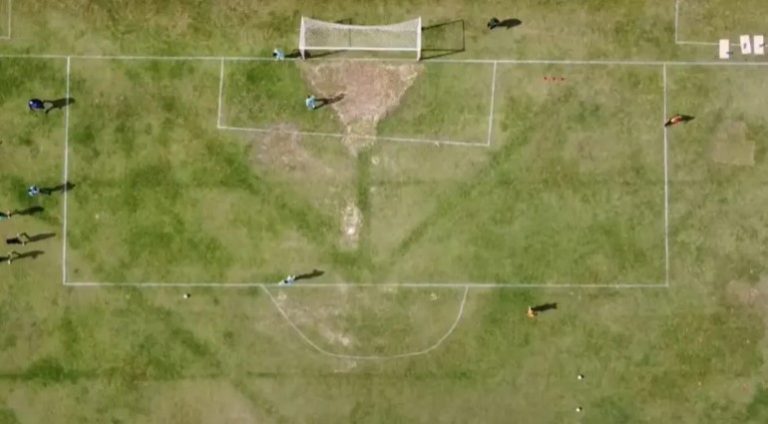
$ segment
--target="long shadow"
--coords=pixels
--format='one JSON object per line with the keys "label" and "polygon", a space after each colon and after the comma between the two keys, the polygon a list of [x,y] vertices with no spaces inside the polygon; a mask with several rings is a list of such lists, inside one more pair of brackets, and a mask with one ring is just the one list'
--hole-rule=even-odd
{"label": "long shadow", "polygon": [[509,18],[499,21],[494,17],[488,24],[488,29],[493,29],[501,27],[508,29],[513,28],[522,24],[522,21],[516,18]]}
{"label": "long shadow", "polygon": [[294,276],[296,281],[306,279],[310,279],[318,277],[323,275],[325,271],[314,269],[312,272],[298,275]]}
{"label": "long shadow", "polygon": [[12,256],[13,260],[16,260],[28,258],[35,259],[39,256],[44,254],[46,252],[38,250],[33,250],[35,251],[23,252],[25,253],[12,252]]}
{"label": "long shadow", "polygon": [[319,109],[325,106],[330,105],[331,105],[340,101],[345,97],[344,93],[340,94],[330,98],[320,98],[316,99],[316,105],[315,109]]}
{"label": "long shadow", "polygon": [[422,27],[422,53],[421,60],[427,60],[445,56],[462,52],[465,50],[465,23],[463,19],[458,19],[452,21],[444,22]]}
{"label": "long shadow", "polygon": [[40,193],[44,194],[49,195],[55,192],[60,192],[62,193],[73,189],[77,186],[75,184],[70,182],[66,182],[65,184],[61,184],[53,187],[43,187],[39,189]]}
{"label": "long shadow", "polygon": [[33,242],[43,241],[44,240],[55,237],[56,233],[40,233],[42,234],[31,235],[33,236],[28,236],[28,242],[32,243]]}
{"label": "long shadow", "polygon": [[44,103],[49,103],[52,105],[44,111],[47,114],[55,109],[61,109],[75,103],[75,99],[70,97],[68,98],[63,98],[52,100],[44,100]]}
{"label": "long shadow", "polygon": [[535,312],[538,313],[544,312],[549,310],[553,310],[557,309],[557,303],[548,303],[546,304],[538,305],[530,308]]}
{"label": "long shadow", "polygon": [[21,210],[16,210],[11,213],[14,215],[19,215],[23,216],[32,215],[43,212],[44,208],[40,206],[34,206]]}
{"label": "long shadow", "polygon": [[[342,53],[344,50],[329,50],[327,51],[317,51],[313,52],[307,51],[305,53],[305,58],[308,59],[313,58],[317,58],[327,56],[334,54]],[[294,59],[301,58],[301,54],[298,49],[294,49],[294,50],[286,54],[285,57]]]}

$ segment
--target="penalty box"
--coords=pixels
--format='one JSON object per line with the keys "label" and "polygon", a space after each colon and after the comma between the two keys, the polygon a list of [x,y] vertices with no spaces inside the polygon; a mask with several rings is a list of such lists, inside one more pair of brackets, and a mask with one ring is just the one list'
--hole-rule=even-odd
{"label": "penalty box", "polygon": [[[73,76],[85,75],[73,81],[73,93],[80,91],[109,104],[108,108],[130,112],[128,97],[140,96],[139,86],[157,98],[148,104],[132,104],[133,111],[133,119],[112,119],[108,136],[122,139],[115,145],[95,143],[99,130],[88,112],[73,113],[70,176],[99,185],[105,195],[99,199],[72,196],[70,208],[70,283],[95,281],[109,283],[165,282],[178,284],[213,281],[229,284],[272,281],[299,259],[322,264],[315,245],[302,249],[307,240],[293,239],[290,248],[275,256],[279,236],[268,240],[270,249],[238,239],[233,248],[211,234],[224,227],[203,228],[206,237],[190,238],[184,233],[206,218],[200,214],[211,198],[224,202],[233,196],[251,208],[262,201],[251,196],[228,192],[207,193],[209,197],[186,194],[184,177],[195,183],[196,171],[169,176],[162,168],[182,168],[212,153],[194,144],[178,144],[179,139],[205,139],[228,131],[218,131],[206,113],[216,117],[217,87],[211,84],[219,74],[218,63],[159,64],[151,61],[128,64],[117,61],[93,61],[73,62]],[[465,210],[487,242],[510,240],[500,252],[517,254],[514,262],[480,251],[472,260],[481,265],[496,264],[497,274],[474,272],[464,274],[456,267],[446,266],[444,275],[428,275],[409,258],[391,274],[400,282],[435,281],[519,285],[622,285],[663,281],[663,256],[654,250],[663,251],[663,185],[661,131],[661,73],[659,67],[634,67],[513,65],[498,67],[492,149],[484,149],[490,158],[506,152],[510,165],[533,177],[553,163],[577,165],[576,177],[590,184],[620,179],[607,190],[581,191],[567,202],[539,202],[531,212],[577,207],[606,205],[582,220],[563,220],[563,216],[551,215],[558,225],[543,228],[548,238],[575,225],[594,223],[617,212],[633,195],[647,206],[629,205],[640,212],[627,217],[639,232],[650,235],[633,244],[632,254],[649,256],[633,273],[628,262],[613,261],[606,248],[597,252],[588,267],[564,266],[564,261],[555,261],[550,274],[521,266],[530,256],[548,249],[565,258],[587,259],[600,240],[589,245],[592,250],[572,250],[580,232],[563,243],[548,244],[552,239],[541,239],[531,244],[521,243],[520,235],[532,236],[541,222],[518,220],[510,230],[472,207]],[[528,187],[515,195],[517,205],[536,204],[536,198],[554,199],[568,193],[567,184],[553,190],[550,180],[531,185],[532,180],[511,181],[521,175],[508,175],[511,186]],[[222,258],[208,258],[203,251],[184,252],[187,241],[230,251]],[[428,261],[441,254],[416,243],[412,257]],[[401,156],[418,147],[379,142],[382,156],[393,148]],[[132,196],[114,187],[135,183],[148,190],[146,200],[139,189]],[[138,236],[131,227],[121,228],[119,221],[140,218],[152,221],[141,223]],[[180,195],[192,206],[177,214],[173,209],[177,202],[164,202],[164,196],[177,200]],[[161,162],[156,162],[157,129],[173,136],[159,144]],[[552,144],[547,140],[572,133],[579,136],[560,145]],[[139,150],[118,133],[126,131],[139,136]],[[172,98],[177,98],[184,113],[169,120],[167,113],[174,110]],[[612,197],[611,192],[623,186],[633,187],[626,196]],[[181,237],[174,238],[172,220],[181,220]],[[574,97],[552,97],[557,90],[576,91]],[[171,241],[169,249],[153,236],[157,231]],[[99,153],[120,151],[121,158],[99,158]],[[589,96],[604,105],[582,104]],[[160,77],[147,76],[140,68],[148,68]],[[193,161],[176,163],[178,153]],[[89,80],[98,80],[99,87],[87,87]],[[254,264],[271,270],[253,272]],[[427,245],[434,241],[430,233],[423,239]],[[526,130],[536,126],[541,130],[533,135]],[[111,177],[98,181],[97,171]],[[456,238],[473,246],[479,241]],[[370,201],[374,204],[382,199],[375,193]],[[568,105],[561,116],[557,105]],[[184,128],[193,122],[198,123],[193,130]],[[618,90],[621,86],[629,91],[622,96]],[[275,215],[262,207],[263,216]],[[434,146],[424,145],[417,149],[423,151]],[[140,247],[120,246],[136,242]],[[617,177],[628,170],[630,177]],[[386,179],[386,172],[374,177]],[[118,202],[127,199],[128,208]],[[534,140],[541,141],[537,152]],[[130,181],[120,181],[119,173]],[[591,146],[593,136],[600,140]],[[433,263],[446,264],[445,258]],[[612,80],[619,85],[603,83]]]}

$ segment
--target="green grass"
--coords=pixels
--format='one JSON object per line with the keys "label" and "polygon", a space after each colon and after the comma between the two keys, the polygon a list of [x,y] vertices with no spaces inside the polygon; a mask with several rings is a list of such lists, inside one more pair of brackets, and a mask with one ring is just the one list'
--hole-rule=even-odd
{"label": "green grass", "polygon": [[[761,68],[668,66],[668,111],[695,115],[694,121],[669,129],[670,287],[643,289],[471,289],[456,331],[428,355],[389,361],[337,359],[318,354],[285,320],[261,288],[92,288],[62,286],[62,195],[28,199],[25,187],[62,182],[65,110],[34,116],[25,109],[29,97],[60,98],[66,94],[65,59],[0,59],[0,210],[43,206],[43,213],[0,222],[2,234],[56,232],[56,237],[17,249],[44,251],[40,257],[0,266],[0,423],[54,422],[111,423],[331,422],[764,423],[768,414],[765,257],[766,159],[765,77]],[[660,67],[507,65],[498,68],[490,149],[379,142],[353,150],[334,139],[217,130],[219,61],[91,60],[72,58],[68,177],[77,186],[68,193],[67,278],[69,282],[275,282],[287,273],[323,268],[324,276],[302,283],[466,282],[603,284],[664,282],[662,71]],[[364,23],[394,22],[422,15],[426,25],[463,19],[465,34],[456,23],[425,32],[428,54],[456,58],[712,60],[713,49],[674,46],[673,2],[523,0],[507,11],[487,2],[412,2],[404,0],[258,3],[238,1],[204,4],[192,0],[47,2],[31,0],[13,3],[13,40],[0,42],[2,53],[252,55],[295,45],[299,15]],[[392,355],[420,350],[437,342],[456,317],[464,289],[341,286],[270,291],[297,328],[324,350],[347,355]],[[487,129],[490,66],[423,63],[424,72],[378,129],[381,135],[484,141]],[[224,125],[341,132],[332,108],[307,114],[302,102],[307,85],[293,63],[227,62],[223,121]],[[751,1],[737,8],[718,0],[693,5],[683,0],[681,38],[707,40],[748,30],[754,32],[762,5]],[[364,218],[356,247],[343,241],[340,212],[352,201]],[[520,18],[520,27],[488,33],[483,25],[490,15]],[[527,306],[556,301],[559,307],[532,320],[524,317]],[[565,82],[545,83],[543,76],[563,76]]]}
{"label": "green grass", "polygon": [[[396,110],[379,123],[377,130],[381,136],[404,137],[431,140],[446,140],[482,144],[486,142],[491,93],[492,65],[464,64],[436,64],[425,68],[412,87],[408,89]],[[458,83],[468,73],[474,77]]]}
{"label": "green grass", "polygon": [[241,63],[235,62],[226,64],[224,102],[226,106],[223,111],[222,125],[237,127],[268,129],[283,127],[295,131],[304,131],[341,133],[341,125],[329,107],[312,111],[307,111],[304,100],[312,91],[302,77],[299,67],[293,63],[281,62],[249,62]]}

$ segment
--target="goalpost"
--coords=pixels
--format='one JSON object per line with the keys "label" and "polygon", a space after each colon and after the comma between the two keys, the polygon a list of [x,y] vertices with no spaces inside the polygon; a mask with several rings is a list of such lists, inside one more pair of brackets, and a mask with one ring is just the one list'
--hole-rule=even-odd
{"label": "goalpost", "polygon": [[415,52],[417,61],[421,56],[421,44],[422,26],[420,17],[412,20],[390,25],[367,26],[361,25],[351,25],[328,22],[302,17],[301,21],[299,41],[299,48],[302,58],[306,58],[306,52],[314,50],[325,51],[335,50],[384,51]]}

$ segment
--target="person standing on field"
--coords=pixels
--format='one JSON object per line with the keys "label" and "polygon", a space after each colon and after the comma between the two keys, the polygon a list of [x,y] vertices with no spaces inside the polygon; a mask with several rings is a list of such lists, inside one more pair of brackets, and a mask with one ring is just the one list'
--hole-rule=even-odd
{"label": "person standing on field", "polygon": [[33,98],[28,101],[28,105],[29,109],[31,112],[36,111],[40,111],[45,110],[45,105],[43,100],[37,98]]}
{"label": "person standing on field", "polygon": [[15,237],[6,238],[6,244],[11,245],[24,245],[31,240],[28,234],[24,232],[21,233],[18,233]]}
{"label": "person standing on field", "polygon": [[316,99],[314,95],[308,95],[305,101],[305,103],[306,107],[310,110],[312,110],[316,109],[317,105],[316,103]]}

